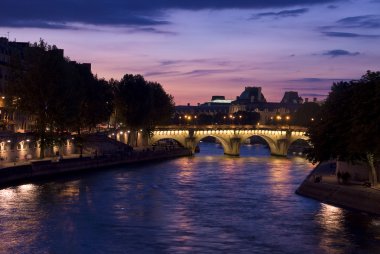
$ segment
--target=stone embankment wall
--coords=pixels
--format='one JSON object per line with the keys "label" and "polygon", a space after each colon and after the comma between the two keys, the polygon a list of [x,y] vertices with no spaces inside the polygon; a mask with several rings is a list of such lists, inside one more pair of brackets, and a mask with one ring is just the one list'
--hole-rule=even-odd
{"label": "stone embankment wall", "polygon": [[23,182],[27,182],[40,177],[47,177],[70,173],[78,172],[86,170],[93,170],[120,165],[125,165],[134,163],[149,162],[149,161],[162,160],[191,155],[190,150],[179,148],[169,151],[152,151],[123,153],[118,153],[100,156],[66,159],[55,161],[48,160],[31,162],[29,165],[24,165],[16,166],[0,169],[0,185],[11,185],[12,183]]}
{"label": "stone embankment wall", "polygon": [[[340,207],[347,208],[364,212],[380,215],[380,190],[375,188],[370,188],[360,184],[356,183],[339,184],[337,180],[333,181],[335,176],[330,176],[330,181],[324,179],[326,175],[324,173],[328,172],[329,168],[333,169],[331,162],[318,165],[304,181],[296,191],[297,194],[318,200],[324,203],[335,205]],[[316,181],[315,178],[322,176],[320,181]]]}

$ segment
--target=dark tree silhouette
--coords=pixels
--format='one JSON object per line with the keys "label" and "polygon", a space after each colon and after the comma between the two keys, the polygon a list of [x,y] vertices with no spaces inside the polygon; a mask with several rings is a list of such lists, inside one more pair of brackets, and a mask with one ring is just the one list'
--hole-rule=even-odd
{"label": "dark tree silhouette", "polygon": [[346,161],[362,161],[368,163],[370,170],[370,180],[373,184],[377,184],[377,176],[375,168],[375,163],[380,159],[380,138],[378,134],[380,123],[380,72],[372,72],[368,71],[360,80],[355,81],[334,83],[331,91],[324,105],[322,106],[320,114],[309,128],[307,133],[313,146],[308,153],[308,157],[313,163],[331,159],[336,159]]}
{"label": "dark tree silhouette", "polygon": [[292,124],[300,126],[303,126],[307,127],[316,119],[319,114],[321,107],[317,103],[313,102],[308,102],[300,105],[300,106],[293,116],[291,120]]}
{"label": "dark tree silhouette", "polygon": [[167,123],[174,112],[174,106],[173,97],[165,92],[159,83],[146,81],[141,75],[134,75],[126,74],[120,81],[114,83],[115,91],[115,119],[123,124],[132,130],[128,139],[134,142],[137,138],[132,136],[136,134],[136,130],[143,129],[148,136],[155,126],[159,124]]}

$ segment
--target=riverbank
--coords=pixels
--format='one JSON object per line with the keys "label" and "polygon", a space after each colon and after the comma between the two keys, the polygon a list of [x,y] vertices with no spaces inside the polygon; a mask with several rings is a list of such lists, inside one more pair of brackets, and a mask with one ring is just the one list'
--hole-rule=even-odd
{"label": "riverbank", "polygon": [[100,156],[96,156],[77,158],[66,158],[58,160],[36,160],[29,163],[24,163],[20,165],[16,165],[0,168],[0,188],[34,181],[43,178],[55,177],[59,175],[68,174],[73,174],[86,171],[93,171],[121,165],[125,165],[171,159],[186,156],[190,156],[191,152],[187,149],[177,148],[167,151],[163,150],[155,151],[148,150],[140,151],[136,151],[128,153],[119,153],[107,154]]}
{"label": "riverbank", "polygon": [[372,214],[380,215],[380,189],[371,187],[367,187],[362,184],[356,183],[347,183],[345,184],[339,183],[335,175],[335,162],[325,162],[318,165],[308,176],[302,183],[296,191],[297,194],[318,200],[322,202],[340,207],[364,212]]}

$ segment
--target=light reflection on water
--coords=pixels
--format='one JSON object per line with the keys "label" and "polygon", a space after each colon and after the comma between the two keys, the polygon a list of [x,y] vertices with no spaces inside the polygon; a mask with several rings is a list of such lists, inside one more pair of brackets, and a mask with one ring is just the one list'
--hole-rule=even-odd
{"label": "light reflection on water", "polygon": [[257,145],[243,147],[239,158],[224,156],[220,147],[202,142],[201,153],[193,157],[134,167],[128,169],[120,168],[47,183],[31,184],[0,190],[0,253],[188,253],[221,253],[380,253],[380,222],[378,218],[337,208],[295,195],[294,191],[313,167],[301,158],[288,159],[269,157],[269,150]]}

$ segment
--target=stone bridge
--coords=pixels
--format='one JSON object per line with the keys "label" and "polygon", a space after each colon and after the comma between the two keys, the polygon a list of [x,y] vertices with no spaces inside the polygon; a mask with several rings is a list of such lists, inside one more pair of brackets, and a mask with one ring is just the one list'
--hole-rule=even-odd
{"label": "stone bridge", "polygon": [[233,129],[201,129],[197,128],[195,129],[170,129],[155,130],[150,140],[150,144],[154,144],[160,140],[167,139],[171,139],[175,140],[183,146],[189,149],[194,153],[197,145],[203,138],[211,136],[217,139],[222,144],[225,155],[239,156],[240,152],[240,147],[243,142],[249,138],[254,136],[258,136],[264,139],[267,143],[270,149],[272,155],[283,156],[287,156],[288,149],[293,142],[297,140],[308,140],[304,130],[294,130],[288,129],[284,130],[256,129],[241,129],[237,128]]}

